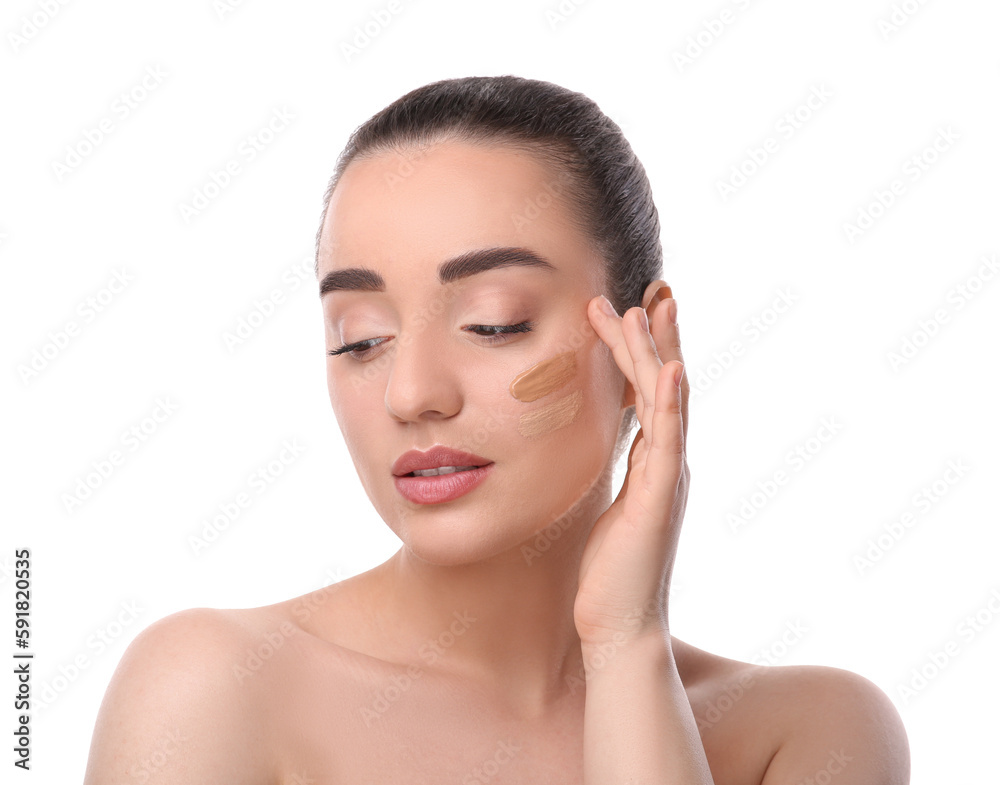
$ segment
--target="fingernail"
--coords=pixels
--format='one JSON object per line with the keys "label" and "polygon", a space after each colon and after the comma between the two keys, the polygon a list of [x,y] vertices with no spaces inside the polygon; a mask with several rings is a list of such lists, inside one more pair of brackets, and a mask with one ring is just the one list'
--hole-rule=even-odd
{"label": "fingernail", "polygon": [[617,314],[614,308],[608,299],[601,294],[599,302],[599,306],[602,312],[609,317],[616,317]]}
{"label": "fingernail", "polygon": [[676,299],[670,299],[668,307],[668,316],[670,323],[676,325],[677,323],[677,304]]}
{"label": "fingernail", "polygon": [[649,324],[647,315],[644,309],[639,310],[640,317],[640,321],[644,331],[649,332]]}

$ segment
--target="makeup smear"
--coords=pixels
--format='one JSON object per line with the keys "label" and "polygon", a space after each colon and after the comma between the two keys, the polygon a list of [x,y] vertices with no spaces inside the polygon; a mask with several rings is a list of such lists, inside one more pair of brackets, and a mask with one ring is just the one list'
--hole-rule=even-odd
{"label": "makeup smear", "polygon": [[524,402],[534,401],[564,386],[576,372],[575,352],[568,351],[538,363],[514,378],[509,387],[510,394],[517,399]]}
{"label": "makeup smear", "polygon": [[582,406],[582,391],[578,390],[520,417],[519,428],[521,435],[529,438],[543,435],[571,424],[576,418]]}

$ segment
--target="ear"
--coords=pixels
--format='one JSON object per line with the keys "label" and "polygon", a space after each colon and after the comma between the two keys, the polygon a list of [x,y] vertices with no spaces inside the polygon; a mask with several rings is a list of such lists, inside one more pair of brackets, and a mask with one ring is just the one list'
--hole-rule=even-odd
{"label": "ear", "polygon": [[[642,298],[642,305],[645,309],[650,323],[652,320],[652,315],[653,311],[661,300],[670,296],[670,292],[660,292],[663,287],[670,288],[664,279],[657,279],[649,283],[645,289]],[[635,404],[635,392],[631,384],[627,380],[624,386],[622,408],[626,408]]]}

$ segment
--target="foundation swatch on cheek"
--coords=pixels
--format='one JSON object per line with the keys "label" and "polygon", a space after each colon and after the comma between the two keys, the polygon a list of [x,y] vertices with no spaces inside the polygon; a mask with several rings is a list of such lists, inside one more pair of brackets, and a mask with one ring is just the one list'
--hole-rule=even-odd
{"label": "foundation swatch on cheek", "polygon": [[537,364],[515,377],[511,382],[509,388],[510,394],[515,398],[524,402],[534,401],[564,386],[572,378],[576,371],[575,352],[567,351]]}
{"label": "foundation swatch on cheek", "polygon": [[521,435],[529,438],[543,435],[571,424],[576,418],[582,406],[582,391],[578,390],[520,417],[519,428]]}

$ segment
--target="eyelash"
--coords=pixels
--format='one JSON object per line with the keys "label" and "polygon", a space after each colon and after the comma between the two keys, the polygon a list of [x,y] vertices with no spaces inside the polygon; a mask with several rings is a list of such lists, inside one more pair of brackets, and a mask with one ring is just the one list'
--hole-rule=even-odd
{"label": "eyelash", "polygon": [[[534,322],[526,321],[515,324],[507,325],[470,325],[466,328],[485,340],[489,344],[496,344],[506,341],[509,334],[530,332],[534,327]],[[344,345],[334,350],[327,351],[330,356],[338,356],[347,352],[357,359],[361,359],[365,353],[379,344],[380,339],[369,339]],[[487,335],[474,331],[480,329],[490,331]]]}

